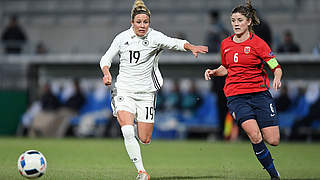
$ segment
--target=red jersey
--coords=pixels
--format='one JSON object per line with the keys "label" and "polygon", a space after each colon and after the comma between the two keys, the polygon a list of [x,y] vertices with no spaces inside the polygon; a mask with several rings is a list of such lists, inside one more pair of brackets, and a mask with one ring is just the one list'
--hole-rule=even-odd
{"label": "red jersey", "polygon": [[250,37],[245,41],[241,43],[237,43],[233,41],[233,35],[223,40],[221,44],[221,64],[227,69],[228,73],[225,83],[224,90],[226,97],[242,94],[264,91],[270,89],[269,80],[266,73],[263,68],[264,63],[275,57],[271,51],[270,47],[260,38],[257,35],[250,33]]}

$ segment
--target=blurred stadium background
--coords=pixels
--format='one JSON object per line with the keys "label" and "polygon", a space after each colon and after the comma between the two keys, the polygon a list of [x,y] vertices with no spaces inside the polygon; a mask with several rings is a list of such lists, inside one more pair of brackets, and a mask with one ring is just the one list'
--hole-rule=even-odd
{"label": "blurred stadium background", "polygon": [[[130,11],[134,0],[0,0],[0,32],[4,31],[11,16],[15,14],[27,37],[20,54],[7,54],[4,49],[5,43],[1,41],[0,52],[0,115],[0,135],[19,136],[25,136],[36,112],[40,111],[38,102],[44,85],[49,82],[52,90],[62,103],[74,93],[73,79],[79,79],[81,89],[85,93],[86,103],[75,117],[70,118],[71,126],[65,135],[83,137],[120,137],[120,132],[114,118],[110,115],[110,90],[102,84],[99,63],[101,57],[109,46],[116,34],[130,27]],[[269,24],[272,32],[272,48],[284,70],[284,77],[283,82],[288,88],[288,96],[291,104],[280,114],[280,126],[283,140],[290,140],[294,123],[309,115],[312,107],[320,111],[319,105],[314,107],[319,101],[320,59],[319,51],[320,35],[320,1],[316,0],[254,0],[253,2],[263,20]],[[192,138],[213,139],[221,139],[223,130],[219,125],[218,94],[211,90],[215,82],[208,82],[203,80],[203,73],[206,68],[212,68],[218,66],[220,61],[219,55],[214,53],[202,55],[196,61],[190,54],[165,51],[160,60],[160,68],[165,79],[163,90],[163,108],[156,112],[157,121],[155,129],[154,138],[172,139],[188,139]],[[237,0],[145,0],[146,5],[152,10],[151,27],[173,37],[183,37],[194,44],[205,44],[207,31],[210,27],[209,11],[215,10],[219,12],[222,24],[231,32],[229,16],[233,6],[245,2]],[[319,140],[320,130],[320,118],[298,128],[299,136],[292,140],[315,141]],[[194,83],[199,96],[196,101],[201,103],[195,110],[181,107],[194,103],[190,99],[181,100],[186,104],[175,106],[170,97],[177,84],[182,99],[187,95]],[[296,43],[300,46],[300,53],[282,53],[276,51],[282,41],[285,30],[290,30]],[[111,70],[114,78],[117,74],[118,64],[115,60]],[[279,97],[281,93],[271,91],[275,97]],[[37,48],[42,43],[42,51]]]}

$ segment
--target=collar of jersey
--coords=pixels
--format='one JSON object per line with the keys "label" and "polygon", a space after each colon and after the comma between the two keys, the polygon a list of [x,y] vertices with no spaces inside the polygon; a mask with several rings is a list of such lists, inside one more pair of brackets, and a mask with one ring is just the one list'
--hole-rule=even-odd
{"label": "collar of jersey", "polygon": [[144,36],[140,37],[135,34],[132,25],[129,31],[131,39],[132,38],[136,37],[141,38],[145,38],[152,30],[153,29],[149,27],[148,31]]}
{"label": "collar of jersey", "polygon": [[[249,34],[250,34],[248,39],[240,43],[243,43],[247,41],[252,39],[254,35],[253,33],[249,32]],[[234,43],[239,44],[239,43],[233,41],[233,37],[235,36],[235,33],[230,36],[230,41]]]}

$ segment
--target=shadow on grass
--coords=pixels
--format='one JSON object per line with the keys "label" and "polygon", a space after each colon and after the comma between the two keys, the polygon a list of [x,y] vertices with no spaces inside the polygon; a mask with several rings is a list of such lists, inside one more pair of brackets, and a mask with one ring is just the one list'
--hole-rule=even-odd
{"label": "shadow on grass", "polygon": [[226,177],[220,176],[173,176],[169,177],[151,177],[151,180],[167,180],[180,179],[184,180],[182,179],[223,179]]}
{"label": "shadow on grass", "polygon": [[281,178],[281,180],[320,180],[320,178]]}
{"label": "shadow on grass", "polygon": [[[320,178],[281,178],[281,180],[320,180]],[[244,178],[247,180],[252,180],[263,179],[267,179],[265,178]]]}
{"label": "shadow on grass", "polygon": [[[152,177],[151,180],[172,180],[176,179],[178,180],[182,179],[180,180],[189,179],[226,179],[226,177],[222,176],[171,176],[167,177]],[[320,180],[320,178],[281,178],[281,180]],[[247,180],[257,180],[257,178],[244,178]]]}

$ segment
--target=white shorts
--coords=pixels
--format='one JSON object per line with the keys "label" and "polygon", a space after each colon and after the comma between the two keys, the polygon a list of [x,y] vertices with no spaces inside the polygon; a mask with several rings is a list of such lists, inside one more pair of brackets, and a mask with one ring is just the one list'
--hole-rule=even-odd
{"label": "white shorts", "polygon": [[135,93],[123,91],[119,91],[115,87],[112,92],[112,98],[111,105],[113,110],[113,114],[116,118],[117,117],[117,113],[120,109],[121,110],[127,111],[134,114],[135,116],[136,121],[141,122],[150,123],[154,123],[155,109],[155,104],[156,94],[155,92],[143,93]]}

